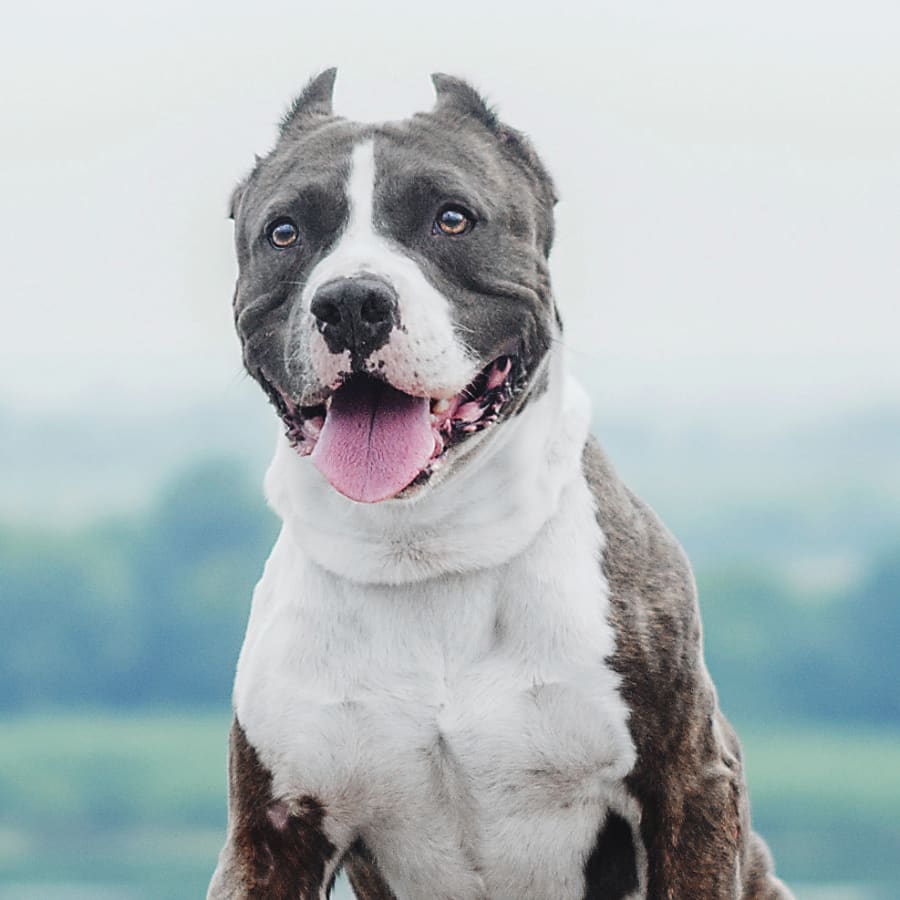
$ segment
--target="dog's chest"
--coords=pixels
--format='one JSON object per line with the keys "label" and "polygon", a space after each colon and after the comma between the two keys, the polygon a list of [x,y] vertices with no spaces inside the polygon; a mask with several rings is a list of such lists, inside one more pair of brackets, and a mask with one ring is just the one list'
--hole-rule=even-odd
{"label": "dog's chest", "polygon": [[581,898],[583,865],[610,806],[628,815],[622,780],[635,762],[617,678],[605,663],[614,641],[606,616],[606,588],[599,570],[600,535],[592,520],[571,509],[552,518],[530,551],[496,569],[402,586],[363,586],[339,579],[309,562],[283,533],[257,592],[235,686],[236,714],[271,775],[276,798],[315,797],[327,810],[326,828],[337,847],[362,836],[398,897]]}

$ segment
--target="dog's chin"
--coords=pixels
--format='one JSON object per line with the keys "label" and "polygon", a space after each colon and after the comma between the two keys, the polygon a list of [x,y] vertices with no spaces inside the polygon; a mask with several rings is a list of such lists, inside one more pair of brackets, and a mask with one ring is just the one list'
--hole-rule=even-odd
{"label": "dog's chin", "polygon": [[263,385],[272,399],[285,426],[287,439],[299,455],[308,457],[334,489],[355,502],[374,503],[390,499],[412,500],[453,470],[486,437],[484,433],[508,415],[521,391],[522,373],[516,356],[504,355],[493,359],[468,386],[450,399],[418,397],[403,392],[378,376],[359,374],[348,376],[316,405],[299,405],[265,378]]}

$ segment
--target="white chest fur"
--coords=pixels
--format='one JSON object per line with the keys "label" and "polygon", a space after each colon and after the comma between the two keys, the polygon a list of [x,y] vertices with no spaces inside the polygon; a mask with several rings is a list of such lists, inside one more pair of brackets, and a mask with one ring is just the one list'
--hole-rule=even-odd
{"label": "white chest fur", "polygon": [[341,848],[358,836],[371,848],[399,900],[410,898],[580,900],[584,891],[582,867],[610,807],[637,823],[620,784],[636,758],[616,677],[605,662],[614,647],[607,615],[607,592],[599,564],[603,538],[594,517],[590,493],[577,465],[559,483],[554,508],[522,550],[493,566],[396,584],[359,583],[330,571],[309,555],[289,515],[255,595],[235,688],[235,709],[249,740],[272,773],[274,796],[287,799],[312,795],[326,806],[328,837]]}

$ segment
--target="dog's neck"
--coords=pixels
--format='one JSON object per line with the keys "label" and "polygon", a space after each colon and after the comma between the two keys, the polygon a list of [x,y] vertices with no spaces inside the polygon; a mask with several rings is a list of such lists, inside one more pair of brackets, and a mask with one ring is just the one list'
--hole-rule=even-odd
{"label": "dog's neck", "polygon": [[581,458],[589,427],[590,407],[587,395],[578,383],[565,372],[558,353],[549,364],[547,387],[540,396],[532,398],[518,415],[501,424],[476,456],[420,497],[368,505],[356,503],[338,495],[306,458],[296,455],[285,438],[280,439],[265,481],[268,503],[282,519],[285,533],[310,560],[339,576],[356,582],[398,584],[500,565],[525,550],[558,507],[561,490],[581,473]]}

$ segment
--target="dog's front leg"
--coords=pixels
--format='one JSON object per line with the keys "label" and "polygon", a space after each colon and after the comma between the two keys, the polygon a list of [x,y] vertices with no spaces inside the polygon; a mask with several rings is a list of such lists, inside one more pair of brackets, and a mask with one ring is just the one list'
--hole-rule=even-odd
{"label": "dog's front leg", "polygon": [[273,797],[271,773],[263,766],[236,718],[231,729],[229,753],[229,818],[227,839],[208,891],[207,900],[317,900],[327,897],[340,861],[339,851],[327,837],[323,828],[325,809],[315,797],[303,797],[287,800]]}
{"label": "dog's front leg", "polygon": [[749,810],[740,762],[733,753],[722,755],[722,766],[708,760],[690,772],[687,763],[665,780],[663,795],[648,792],[641,827],[648,858],[648,900],[792,900],[794,896],[774,875],[771,859],[763,843],[751,830]]}

